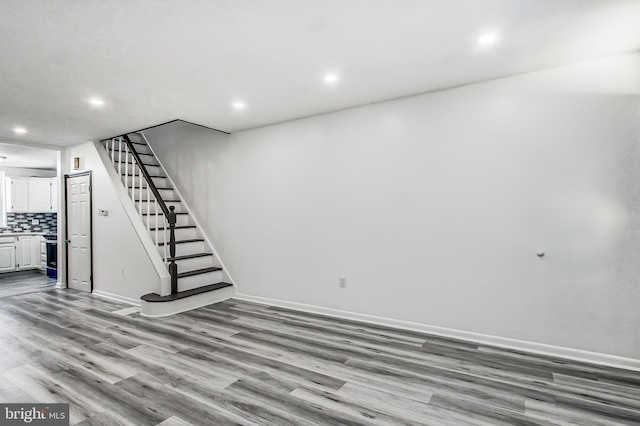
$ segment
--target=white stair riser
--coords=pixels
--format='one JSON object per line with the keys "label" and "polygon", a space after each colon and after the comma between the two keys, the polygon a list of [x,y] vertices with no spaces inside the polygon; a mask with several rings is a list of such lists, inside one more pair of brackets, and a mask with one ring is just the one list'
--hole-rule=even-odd
{"label": "white stair riser", "polygon": [[[143,215],[142,218],[144,224],[148,227],[156,227],[156,214],[152,214],[149,216]],[[190,225],[188,215],[184,214],[180,214],[176,216],[177,220],[176,224],[177,226],[186,225]],[[163,216],[158,214],[158,226],[161,226],[163,222]],[[146,209],[145,211],[142,213],[146,213]]]}
{"label": "white stair riser", "polygon": [[[111,151],[111,142],[107,143],[109,144],[103,143],[103,145],[108,154],[109,159],[113,162],[124,162],[135,163],[135,157],[132,152],[126,150],[123,144],[122,152],[119,151],[117,143],[115,146],[115,150]],[[137,152],[143,164],[159,165],[155,157],[149,150],[146,146],[141,146],[142,150],[138,149],[139,145],[135,145]]]}
{"label": "white stair riser", "polygon": [[[138,212],[141,207],[143,213],[147,213],[148,208],[150,213],[155,213],[156,211],[161,212],[162,210],[159,204],[153,202],[136,202],[136,208]],[[166,202],[167,207],[174,206],[176,213],[183,212],[184,208],[180,202]]]}
{"label": "white stair riser", "polygon": [[186,311],[213,304],[232,298],[234,295],[234,291],[233,287],[225,287],[225,288],[169,302],[156,303],[152,303],[144,301],[141,302],[141,316],[158,317],[166,316]]}
{"label": "white stair riser", "polygon": [[[149,147],[146,145],[135,144],[134,147],[137,153],[138,151],[139,155],[140,153],[145,154],[152,154],[152,153]],[[149,157],[146,155],[145,155],[145,157]]]}
{"label": "white stair riser", "polygon": [[[123,141],[122,148],[122,152],[120,156],[119,146],[117,142],[115,143],[113,153],[112,148],[110,140],[107,144],[103,142],[103,145],[107,151],[110,159],[113,155],[113,159],[125,161],[127,154],[127,150]],[[153,154],[147,145],[134,144],[134,148],[138,154]],[[145,164],[149,162],[148,159],[153,157],[150,155],[140,155],[141,159]],[[129,158],[133,157],[133,153],[129,152]]]}
{"label": "white stair riser", "polygon": [[[176,244],[176,256],[180,256],[185,255],[201,253],[205,251],[203,242],[193,242],[191,243],[186,243]],[[161,255],[164,255],[164,246],[157,246],[158,250]],[[169,252],[169,248],[167,246],[167,252]]]}
{"label": "white stair riser", "polygon": [[152,180],[156,188],[162,188],[171,187],[171,185],[168,179],[169,178],[159,178],[153,177]]}
{"label": "white stair riser", "polygon": [[[124,174],[126,164],[128,164],[128,169],[131,174],[132,165],[137,163],[134,156],[130,152],[127,159],[126,152],[123,152],[121,158],[118,151],[115,150],[113,160],[111,156],[111,151],[108,151],[109,158],[117,171],[120,166],[118,164],[122,163],[121,170]],[[144,165],[148,167],[159,167],[159,164],[155,156],[151,155],[140,155],[141,160]]]}
{"label": "white stair riser", "polygon": [[222,275],[221,271],[213,271],[215,272],[210,272],[182,278],[178,278],[178,291],[183,291],[211,284],[217,283],[222,281]]}
{"label": "white stair riser", "polygon": [[[126,163],[119,163],[114,163],[115,170],[119,172],[123,177],[125,176],[131,177],[135,174],[135,182],[139,184],[140,176],[140,170],[136,165],[135,169],[132,164],[127,165]],[[163,170],[158,166],[146,166],[147,172],[152,176],[165,176]],[[144,175],[143,178],[144,181]]]}
{"label": "white stair riser", "polygon": [[[142,187],[142,199],[140,193],[140,188],[136,186],[132,199],[138,201],[141,199],[145,201],[147,200],[147,192],[146,185]],[[175,199],[176,195],[175,195],[173,190],[165,190],[159,189],[160,196],[164,199]],[[129,196],[131,197],[132,188],[127,188]],[[153,199],[153,193],[149,189],[151,199]]]}
{"label": "white stair riser", "polygon": [[[176,237],[176,240],[180,240],[191,239],[197,238],[197,233],[195,228],[187,228],[183,229],[176,229],[175,233]],[[162,230],[158,230],[157,235],[157,241],[156,238],[156,231],[150,231],[152,239],[157,242],[164,242],[165,240],[169,240],[169,230],[167,229],[166,233]]]}
{"label": "white stair riser", "polygon": [[142,159],[143,164],[147,165],[147,167],[152,166],[158,166],[159,168],[159,163],[155,156],[151,155],[140,155],[141,161]]}
{"label": "white stair riser", "polygon": [[[134,186],[139,187],[140,185],[140,181],[138,176],[134,177],[128,176],[129,177],[122,176],[121,180],[126,187]],[[152,178],[154,185],[158,188],[163,188],[170,187],[170,184],[167,178]],[[147,185],[143,178],[143,199],[146,199],[146,189]]]}
{"label": "white stair riser", "polygon": [[202,256],[204,257],[199,257],[181,260],[176,261],[178,268],[178,273],[182,272],[216,266],[220,266],[214,264],[213,256]]}

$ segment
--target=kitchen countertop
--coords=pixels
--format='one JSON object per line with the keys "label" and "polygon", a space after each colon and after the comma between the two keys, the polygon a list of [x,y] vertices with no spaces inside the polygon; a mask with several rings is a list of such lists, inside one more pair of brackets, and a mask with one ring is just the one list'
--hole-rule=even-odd
{"label": "kitchen countertop", "polygon": [[48,232],[23,232],[19,233],[0,233],[0,237],[4,237],[21,236],[38,235],[42,236],[43,235],[48,234]]}

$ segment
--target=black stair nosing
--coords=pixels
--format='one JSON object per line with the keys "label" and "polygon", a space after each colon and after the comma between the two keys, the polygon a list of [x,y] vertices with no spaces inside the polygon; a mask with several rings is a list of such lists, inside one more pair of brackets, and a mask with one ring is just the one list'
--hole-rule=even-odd
{"label": "black stair nosing", "polygon": [[[151,175],[148,177],[155,178],[165,178],[166,180],[167,176],[166,176]],[[127,174],[121,173],[121,176],[131,176],[133,175],[129,175]],[[138,177],[137,175],[136,177]]]}
{"label": "black stair nosing", "polygon": [[178,300],[192,296],[209,292],[228,287],[232,286],[234,284],[223,282],[211,284],[192,289],[179,292],[178,293],[165,296],[161,296],[156,293],[152,293],[146,294],[141,297],[141,300],[148,302],[156,303],[161,302],[168,302]]}
{"label": "black stair nosing", "polygon": [[[175,229],[181,229],[192,228],[196,228],[196,225],[178,225],[180,226],[175,226]],[[154,226],[153,228],[149,228],[150,231],[155,231],[156,229]],[[164,230],[164,228],[156,228],[159,230]],[[169,227],[167,227],[167,230],[169,230]]]}
{"label": "black stair nosing", "polygon": [[222,268],[218,267],[206,267],[208,268],[203,268],[195,270],[183,272],[178,274],[177,277],[179,278],[183,278],[196,275],[199,275],[211,272],[216,272],[222,270]]}
{"label": "black stair nosing", "polygon": [[[188,214],[188,212],[175,212],[176,215],[183,215]],[[143,216],[150,215],[155,215],[156,213],[154,212],[150,213],[142,213]],[[157,212],[160,214],[162,214],[162,212]]]}
{"label": "black stair nosing", "polygon": [[[204,242],[204,239],[202,238],[195,238],[193,239],[180,240],[174,242],[177,244],[189,243],[196,242]],[[156,244],[160,246],[164,246],[165,244],[165,242],[160,242]]]}
{"label": "black stair nosing", "polygon": [[173,257],[168,258],[167,261],[176,261],[189,259],[196,258],[200,257],[213,256],[213,253],[208,253],[204,252],[202,253],[198,253]]}
{"label": "black stair nosing", "polygon": [[[173,188],[165,187],[156,187],[156,189],[161,190],[173,190]],[[134,188],[138,189],[142,187],[138,186],[134,186],[128,185],[128,188]],[[147,187],[148,186],[143,186],[142,189],[146,189]]]}
{"label": "black stair nosing", "polygon": [[[133,161],[128,161],[130,162],[124,161],[114,160],[114,163],[119,163],[126,164],[137,165],[137,163]],[[153,164],[143,163],[144,166],[159,167],[161,166],[158,164]]]}

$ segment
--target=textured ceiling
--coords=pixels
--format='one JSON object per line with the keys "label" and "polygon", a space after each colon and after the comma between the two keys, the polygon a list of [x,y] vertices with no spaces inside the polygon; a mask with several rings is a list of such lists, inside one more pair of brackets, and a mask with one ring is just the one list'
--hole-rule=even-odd
{"label": "textured ceiling", "polygon": [[31,168],[54,170],[57,168],[57,156],[56,152],[51,150],[11,144],[4,144],[0,143],[0,155],[7,158],[0,163],[0,167]]}
{"label": "textured ceiling", "polygon": [[[640,49],[640,1],[612,0],[256,0],[130,0],[126,1],[4,0],[0,3],[0,142],[16,140],[59,145],[66,145],[116,135],[178,118],[231,132],[413,94],[416,94]],[[499,39],[491,46],[478,47],[477,37],[495,31]],[[86,101],[95,95],[105,99],[103,108],[91,108]],[[328,85],[322,78],[329,72],[338,74],[338,81]],[[240,99],[248,106],[242,111],[235,111],[230,105]],[[20,137],[11,129],[19,124],[30,131]]]}

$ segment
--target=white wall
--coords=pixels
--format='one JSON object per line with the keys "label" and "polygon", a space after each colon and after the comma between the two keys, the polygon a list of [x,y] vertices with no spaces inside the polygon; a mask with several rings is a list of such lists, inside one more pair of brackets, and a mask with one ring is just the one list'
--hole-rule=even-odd
{"label": "white wall", "polygon": [[[178,188],[200,224],[204,229],[211,241],[221,241],[222,237],[220,199],[224,186],[223,179],[225,142],[229,141],[230,137],[227,133],[215,131],[199,126],[180,121],[176,121],[163,126],[143,131],[154,151]],[[216,250],[223,248],[216,245]],[[224,259],[223,253],[217,252]]]}
{"label": "white wall", "polygon": [[[70,168],[73,157],[80,157],[82,170],[92,170],[93,232],[93,272],[94,290],[126,298],[137,300],[144,294],[159,291],[159,277],[152,264],[127,215],[103,164],[94,146],[91,141],[65,149],[62,161],[62,167],[65,174],[73,173]],[[108,209],[108,216],[98,216],[98,209]],[[64,207],[60,210],[64,214]]]}
{"label": "white wall", "polygon": [[[148,138],[208,232],[242,293],[474,332],[640,359],[640,181],[640,58],[637,54],[601,60],[352,109],[234,134],[229,137],[197,128],[147,131]],[[337,287],[341,275],[348,276],[347,289]],[[543,259],[536,257],[538,249],[547,253]]]}

